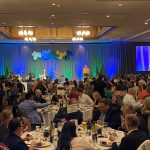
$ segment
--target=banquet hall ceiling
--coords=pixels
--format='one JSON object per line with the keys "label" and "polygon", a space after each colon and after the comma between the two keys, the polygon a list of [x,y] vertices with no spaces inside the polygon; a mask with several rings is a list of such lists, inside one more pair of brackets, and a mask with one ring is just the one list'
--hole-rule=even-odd
{"label": "banquet hall ceiling", "polygon": [[[117,27],[115,29],[105,33],[103,36],[100,36],[100,39],[123,39],[121,40],[128,39],[134,41],[150,41],[150,0],[121,0],[123,1],[117,0],[0,0],[0,26],[9,26],[13,27],[20,26],[30,26],[41,27],[45,28],[46,27],[53,28],[68,27],[72,28],[76,26],[113,27]],[[147,21],[149,24],[145,25],[144,23]]]}

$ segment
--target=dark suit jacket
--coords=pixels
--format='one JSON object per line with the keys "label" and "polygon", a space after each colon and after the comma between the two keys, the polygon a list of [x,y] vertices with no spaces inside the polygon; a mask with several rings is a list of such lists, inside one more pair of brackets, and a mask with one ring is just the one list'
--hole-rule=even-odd
{"label": "dark suit jacket", "polygon": [[6,139],[4,143],[5,144],[6,144],[9,149],[10,150],[29,150],[28,146],[25,144],[25,143],[20,137],[13,133],[9,133],[9,134]]}
{"label": "dark suit jacket", "polygon": [[[108,126],[114,129],[118,129],[118,128],[121,124],[121,119],[120,112],[112,107],[110,106],[106,114],[104,122],[107,122]],[[93,121],[95,121],[99,120],[101,113],[99,109],[95,110],[93,117]]]}
{"label": "dark suit jacket", "polygon": [[133,131],[126,136],[121,140],[121,144],[120,144],[118,149],[121,150],[137,150],[137,149],[144,141],[148,139],[148,137],[146,133],[139,130],[135,130]]}
{"label": "dark suit jacket", "polygon": [[62,109],[61,107],[55,116],[53,121],[55,121],[53,122],[57,124],[62,121],[60,120],[62,119],[66,119],[68,121],[72,119],[77,119],[78,120],[78,124],[81,124],[83,119],[82,118],[83,115],[82,112],[79,111],[71,113],[67,113],[67,108],[66,107],[62,107]]}

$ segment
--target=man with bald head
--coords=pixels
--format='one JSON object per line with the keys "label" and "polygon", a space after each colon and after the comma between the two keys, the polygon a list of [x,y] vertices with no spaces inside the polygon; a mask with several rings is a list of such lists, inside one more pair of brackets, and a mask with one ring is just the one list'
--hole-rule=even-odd
{"label": "man with bald head", "polygon": [[142,104],[141,103],[136,101],[135,98],[135,92],[133,88],[128,88],[128,91],[125,95],[123,99],[123,104],[126,105],[131,105],[135,108],[139,108]]}
{"label": "man with bald head", "polygon": [[41,103],[46,103],[46,100],[42,98],[42,93],[40,89],[36,89],[34,93],[35,95],[33,99],[36,101],[40,102]]}

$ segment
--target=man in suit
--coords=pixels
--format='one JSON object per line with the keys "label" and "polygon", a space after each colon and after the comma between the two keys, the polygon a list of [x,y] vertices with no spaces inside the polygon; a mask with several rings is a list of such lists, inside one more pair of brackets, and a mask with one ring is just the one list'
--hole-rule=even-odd
{"label": "man in suit", "polygon": [[83,115],[82,112],[79,111],[70,113],[67,112],[67,107],[61,107],[57,113],[54,118],[54,120],[53,120],[56,125],[60,122],[63,122],[68,121],[72,119],[77,119],[78,120],[78,124],[81,124],[83,119],[82,120]]}
{"label": "man in suit", "polygon": [[125,119],[125,125],[128,132],[126,137],[125,135],[124,139],[123,137],[120,144],[118,148],[111,148],[114,150],[118,149],[119,150],[137,150],[137,149],[144,141],[148,139],[148,137],[146,133],[139,130],[138,131],[139,122],[138,117],[134,114],[130,114],[126,116]]}
{"label": "man in suit", "polygon": [[96,112],[93,113],[93,121],[97,121],[98,124],[103,125],[105,124],[103,123],[107,123],[108,126],[114,129],[118,129],[118,128],[121,124],[121,119],[120,112],[116,109],[115,109],[109,105],[109,103],[105,100],[100,100],[98,103],[98,109],[94,111]]}
{"label": "man in suit", "polygon": [[123,120],[121,127],[122,130],[126,131],[125,127],[125,123],[124,120],[125,116],[129,115],[130,114],[135,114],[138,118],[139,120],[139,124],[138,129],[144,132],[148,133],[148,129],[147,124],[140,114],[138,114],[135,110],[134,106],[132,105],[123,105],[121,108]]}

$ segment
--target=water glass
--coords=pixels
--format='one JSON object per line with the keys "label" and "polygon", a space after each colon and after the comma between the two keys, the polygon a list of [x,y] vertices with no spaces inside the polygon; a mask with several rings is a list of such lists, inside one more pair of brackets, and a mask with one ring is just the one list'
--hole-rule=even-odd
{"label": "water glass", "polygon": [[58,126],[58,129],[61,133],[62,127],[63,126],[61,122],[59,122],[57,126]]}
{"label": "water glass", "polygon": [[44,123],[42,121],[41,126],[42,132],[45,128]]}
{"label": "water glass", "polygon": [[40,126],[36,126],[36,132],[39,132],[40,130]]}

